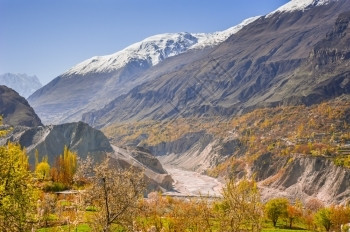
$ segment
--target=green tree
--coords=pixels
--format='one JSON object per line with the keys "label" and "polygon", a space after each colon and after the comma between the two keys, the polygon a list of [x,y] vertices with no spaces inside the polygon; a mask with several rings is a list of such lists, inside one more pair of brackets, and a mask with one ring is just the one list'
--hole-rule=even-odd
{"label": "green tree", "polygon": [[316,224],[320,226],[325,228],[327,230],[325,231],[330,231],[332,224],[332,219],[331,221],[332,214],[331,210],[328,208],[321,208],[315,215],[315,220]]}
{"label": "green tree", "polygon": [[37,196],[35,189],[33,186],[33,178],[32,174],[29,170],[28,157],[25,151],[18,145],[10,143],[5,146],[0,147],[0,222],[0,231],[28,231],[32,225],[35,213]]}
{"label": "green tree", "polygon": [[278,218],[287,216],[287,208],[289,203],[287,199],[285,198],[274,198],[276,199],[272,199],[266,203],[265,208],[265,212],[267,217],[273,222],[273,226],[276,227],[278,219]]}

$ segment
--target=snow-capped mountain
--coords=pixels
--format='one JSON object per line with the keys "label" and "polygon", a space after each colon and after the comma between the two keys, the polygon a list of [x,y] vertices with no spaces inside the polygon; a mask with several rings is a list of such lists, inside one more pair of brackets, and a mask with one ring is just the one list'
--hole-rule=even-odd
{"label": "snow-capped mountain", "polygon": [[[321,99],[326,99],[350,91],[347,86],[347,69],[339,65],[340,69],[329,68],[327,75],[321,76],[315,68],[321,69],[321,65],[310,64],[310,55],[332,29],[339,15],[346,11],[350,11],[350,0],[341,0],[324,5],[317,5],[306,10],[293,11],[286,13],[275,14],[270,17],[263,17],[246,26],[241,31],[207,52],[201,51],[197,53],[189,52],[165,61],[152,69],[158,71],[165,66],[169,68],[177,66],[180,58],[187,62],[178,69],[168,69],[167,73],[160,75],[156,72],[147,81],[113,100],[103,108],[83,115],[83,120],[91,125],[99,127],[107,127],[116,122],[120,123],[124,121],[159,120],[178,117],[217,116],[229,117],[237,113],[257,107],[273,106],[280,104],[313,104]],[[327,50],[319,50],[320,63],[331,63],[337,60],[345,60],[346,52],[341,53],[339,48]],[[340,32],[338,36],[345,34],[344,30],[349,22],[347,17],[341,17],[336,32]],[[335,78],[331,75],[342,73]],[[307,69],[306,64],[310,65],[311,69]]]}
{"label": "snow-capped mountain", "polygon": [[[268,40],[267,30],[274,34],[283,33],[282,28],[280,32],[274,25],[281,25],[280,17],[288,19],[301,17],[299,13],[291,14],[284,14],[284,12],[304,11],[306,9],[323,8],[319,6],[334,2],[335,0],[292,0],[267,16],[255,17],[246,20],[239,24],[224,31],[212,33],[171,33],[156,35],[145,39],[111,55],[93,57],[73,67],[30,96],[28,100],[45,123],[57,123],[77,121],[86,113],[100,110],[114,99],[129,93],[133,90],[133,97],[141,98],[147,92],[146,98],[158,97],[170,91],[177,86],[172,86],[158,95],[154,95],[158,91],[148,91],[138,92],[142,87],[161,79],[165,82],[153,87],[157,90],[166,84],[170,84],[167,80],[163,80],[167,74],[181,72],[171,80],[175,82],[181,77],[191,79],[187,71],[182,73],[183,68],[187,67],[192,70],[191,64],[212,56],[214,51],[223,55],[235,45],[230,44],[224,49],[218,51],[216,46],[221,47],[224,42],[235,37],[241,38],[240,34],[249,34],[246,39],[238,40],[234,53],[246,54],[240,62],[245,62],[249,54],[258,53],[257,58],[263,53],[265,57],[255,63],[258,64],[275,53],[282,54],[275,60],[280,61],[281,57],[292,60],[295,67],[299,59],[304,58],[308,55],[308,51],[317,40],[323,38],[324,29],[331,25],[333,21],[326,22],[312,34],[312,40],[305,44],[306,38],[294,41],[292,40],[298,37],[294,34],[286,36],[282,46],[286,46],[285,50],[274,48],[275,40]],[[258,36],[262,45],[247,53],[248,48],[253,47],[259,41],[251,39]],[[237,75],[241,76],[250,65],[249,63],[244,63]],[[145,102],[134,104],[125,103],[133,109],[137,106],[144,105]],[[124,110],[118,111],[123,114],[121,118],[129,118],[132,113],[126,114]],[[301,25],[300,31],[304,31],[304,27],[308,23],[306,19]],[[143,113],[151,115],[158,110],[153,109]],[[271,22],[272,29],[263,23]],[[292,53],[290,48],[295,48],[298,52]],[[338,0],[340,5],[348,0]],[[275,37],[279,41],[285,35]],[[328,20],[336,20],[336,14],[333,19],[329,16]],[[241,31],[242,27],[250,29]],[[286,21],[285,28],[290,26]],[[205,66],[194,71],[205,69]],[[292,69],[290,64],[286,70]],[[265,32],[260,28],[266,27]],[[270,52],[264,49],[271,48]],[[324,16],[318,16],[323,20]],[[230,36],[236,33],[238,36]],[[233,66],[229,62],[228,67]],[[273,15],[277,12],[282,14]],[[249,39],[251,43],[246,43]],[[290,44],[285,42],[290,40]],[[226,96],[227,92],[222,95]]]}
{"label": "snow-capped mountain", "polygon": [[[110,55],[100,56],[95,56],[80,63],[73,67],[62,75],[66,76],[78,74],[82,75],[95,72],[111,72],[121,68],[131,61],[146,61],[148,65],[153,66],[159,63],[169,57],[175,56],[185,52],[191,49],[202,49],[206,47],[214,46],[220,44],[232,35],[240,31],[244,27],[261,17],[262,16],[255,16],[247,19],[235,26],[223,31],[211,33],[189,33],[185,32],[179,33],[169,33],[161,34],[149,37],[140,42],[131,45],[122,50]],[[304,10],[316,6],[325,5],[338,0],[292,0],[266,16],[268,17],[276,13],[289,12],[300,10]]]}
{"label": "snow-capped mountain", "polygon": [[30,76],[26,74],[20,74],[7,73],[0,75],[0,85],[4,85],[13,89],[17,92],[22,96],[26,98],[28,97],[38,89],[42,87],[42,85],[39,80],[34,74],[34,76]]}
{"label": "snow-capped mountain", "polygon": [[[70,69],[30,96],[28,100],[42,119],[44,123],[56,123],[69,122],[81,120],[82,115],[87,112],[100,109],[107,103],[114,98],[126,93],[131,89],[143,83],[153,77],[152,71],[147,75],[148,70],[170,57],[174,57],[188,51],[195,53],[206,48],[211,48],[221,43],[247,25],[255,21],[258,17],[254,17],[246,20],[239,24],[224,31],[212,33],[169,33],[152,36],[140,42],[131,45],[122,50],[110,55],[102,56],[96,56],[84,61]],[[174,70],[191,61],[179,59],[175,66],[168,67],[157,70],[156,75],[160,76],[167,73],[170,69]]]}
{"label": "snow-capped mountain", "polygon": [[140,42],[133,44],[122,50],[113,54],[104,56],[95,56],[75,66],[66,72],[64,75],[81,74],[85,74],[93,72],[110,72],[118,69],[124,66],[129,62],[133,60],[144,60],[153,65],[157,64],[168,57],[177,55],[185,51],[194,44],[198,43],[198,39],[189,33],[166,33],[168,34],[163,34],[152,36]]}
{"label": "snow-capped mountain", "polygon": [[289,12],[298,11],[302,10],[303,11],[308,9],[311,7],[319,6],[328,4],[335,1],[339,1],[337,0],[291,0],[291,1],[282,6],[276,10],[267,15],[267,17],[268,17],[276,13]]}
{"label": "snow-capped mountain", "polygon": [[[245,26],[251,23],[261,16],[253,17],[245,20],[241,23],[224,31],[212,33],[189,33],[185,32],[179,33],[168,33],[152,36],[141,41],[131,45],[124,49],[113,54],[104,56],[96,56],[84,61],[68,70],[64,75],[65,76],[78,74],[82,75],[95,72],[111,72],[121,68],[131,61],[139,61],[146,61],[149,66],[153,66],[159,63],[169,57],[175,56],[185,52],[191,49],[202,49],[206,47],[214,46],[226,40],[230,36],[238,32]],[[140,62],[140,66],[145,64]]]}

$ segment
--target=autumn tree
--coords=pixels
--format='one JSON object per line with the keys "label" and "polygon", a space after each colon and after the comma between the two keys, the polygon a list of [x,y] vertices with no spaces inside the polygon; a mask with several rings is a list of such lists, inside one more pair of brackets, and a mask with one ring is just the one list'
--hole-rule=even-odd
{"label": "autumn tree", "polygon": [[303,218],[308,227],[309,230],[314,230],[316,229],[315,220],[315,214],[319,209],[324,208],[324,204],[319,200],[316,198],[310,198],[305,204],[305,206]]}
{"label": "autumn tree", "polygon": [[223,194],[223,201],[216,206],[220,215],[219,219],[221,222],[221,231],[240,231],[243,229],[247,229],[251,231],[261,231],[261,220],[263,216],[263,211],[260,196],[256,182],[245,178],[239,181],[233,178],[232,178],[227,181],[226,185],[223,189],[222,196]]}
{"label": "autumn tree", "polygon": [[289,221],[289,225],[291,229],[293,225],[293,222],[297,219],[302,217],[303,213],[303,207],[301,202],[300,201],[296,201],[294,205],[290,204],[288,204],[287,209],[287,217]]}
{"label": "autumn tree", "polygon": [[25,151],[18,145],[11,143],[9,143],[5,146],[0,147],[0,222],[0,230],[5,232],[10,231],[12,232],[17,231],[29,231],[32,226],[36,207],[36,192],[33,186],[33,178],[32,174],[29,170],[28,157]]}
{"label": "autumn tree", "polygon": [[212,204],[208,202],[208,200],[203,196],[198,199],[191,199],[187,201],[181,199],[177,200],[173,200],[173,205],[171,208],[171,213],[169,213],[170,223],[171,222],[168,228],[165,228],[169,231],[190,231],[197,232],[212,231],[213,222],[212,221]]}
{"label": "autumn tree", "polygon": [[60,182],[66,185],[71,185],[73,182],[73,177],[76,171],[77,165],[77,155],[76,153],[69,150],[67,146],[64,146],[64,149],[63,154],[59,155],[56,161],[55,166],[56,167],[52,168],[51,173],[53,180],[57,182]]}
{"label": "autumn tree", "polygon": [[155,231],[161,231],[164,227],[165,226],[163,218],[164,218],[171,207],[172,203],[174,202],[172,198],[170,197],[164,197],[160,194],[162,193],[155,192],[151,192],[153,193],[148,194],[147,200],[143,199],[141,202],[140,200],[141,217],[146,218],[146,220],[140,220],[137,225],[139,230],[144,231],[146,231],[153,227],[157,230]]}
{"label": "autumn tree", "polygon": [[[1,128],[0,131],[0,137],[2,137],[6,135],[11,129],[12,128]],[[0,114],[0,126],[4,125],[3,124],[3,118]]]}
{"label": "autumn tree", "polygon": [[134,229],[137,231],[186,231],[199,232],[212,231],[214,221],[213,204],[205,195],[194,199],[176,199],[169,196],[163,196],[159,193],[154,192],[149,194],[147,199],[140,201],[141,215],[142,220],[138,220]]}
{"label": "autumn tree", "polygon": [[54,194],[48,193],[44,193],[39,201],[38,213],[39,219],[39,223],[42,226],[48,227],[49,226],[48,222],[49,222],[50,215],[55,212],[57,201],[57,196]]}
{"label": "autumn tree", "polygon": [[331,206],[330,209],[330,213],[331,211],[330,217],[332,224],[332,228],[336,231],[340,231],[341,229],[341,225],[349,223],[350,219],[350,208],[345,206],[340,205],[338,206]]}
{"label": "autumn tree", "polygon": [[273,222],[273,226],[276,227],[278,219],[281,217],[285,217],[287,214],[287,208],[289,203],[287,199],[285,198],[276,198],[268,201],[265,206],[265,212],[267,217]]}
{"label": "autumn tree", "polygon": [[115,165],[112,158],[107,157],[102,163],[93,165],[90,159],[80,162],[78,171],[77,172],[78,177],[75,179],[88,179],[91,185],[86,190],[84,198],[89,206],[95,207],[98,211],[92,216],[90,224],[92,228],[97,231],[102,231],[106,232],[111,231],[112,225],[119,225],[126,229],[131,230],[133,225],[133,220],[136,216],[138,203],[139,198],[142,196],[145,186],[143,173],[141,171],[131,168],[126,171]]}

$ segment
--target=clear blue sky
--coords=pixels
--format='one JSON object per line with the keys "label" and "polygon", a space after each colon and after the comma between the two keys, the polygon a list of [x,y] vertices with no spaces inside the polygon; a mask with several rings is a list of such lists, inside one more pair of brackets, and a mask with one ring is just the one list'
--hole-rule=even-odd
{"label": "clear blue sky", "polygon": [[44,85],[74,65],[86,59],[96,55],[106,55],[116,52],[133,43],[152,35],[169,32],[212,32],[226,29],[235,25],[244,19],[253,16],[266,14],[288,2],[288,0],[144,0],[0,0],[0,74],[6,72],[36,74]]}

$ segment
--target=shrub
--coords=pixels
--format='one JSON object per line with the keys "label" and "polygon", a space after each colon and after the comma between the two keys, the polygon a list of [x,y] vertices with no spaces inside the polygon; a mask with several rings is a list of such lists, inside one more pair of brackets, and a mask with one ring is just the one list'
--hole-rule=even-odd
{"label": "shrub", "polygon": [[44,186],[43,190],[46,192],[58,192],[68,190],[68,187],[62,183],[58,182],[50,182],[52,183],[48,183]]}

